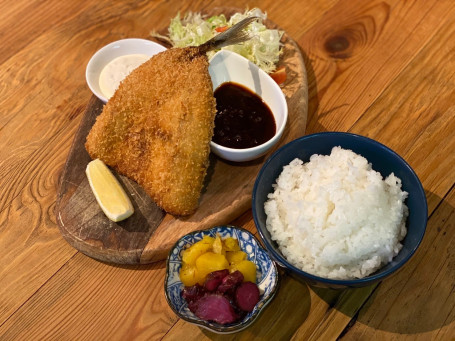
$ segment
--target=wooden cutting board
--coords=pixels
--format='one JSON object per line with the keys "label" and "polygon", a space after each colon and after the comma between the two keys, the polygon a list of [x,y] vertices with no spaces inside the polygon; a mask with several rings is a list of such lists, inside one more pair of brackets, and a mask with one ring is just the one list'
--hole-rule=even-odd
{"label": "wooden cutting board", "polygon": [[[193,231],[228,223],[239,216],[251,207],[251,195],[256,176],[264,162],[278,147],[305,134],[308,105],[308,92],[307,77],[302,55],[296,43],[285,32],[282,39],[284,52],[279,62],[286,67],[287,79],[282,88],[287,100],[289,115],[287,125],[279,145],[266,155],[256,160],[242,163],[233,163],[225,161],[211,154],[210,163],[201,196],[199,208],[193,215],[185,217],[177,217],[167,214],[158,207],[138,184],[123,176],[115,174],[126,190],[132,200],[135,212],[130,218],[118,223],[111,222],[101,210],[90,188],[85,172],[86,165],[91,160],[84,146],[86,137],[96,118],[102,111],[103,103],[95,97],[91,98],[72,145],[63,172],[56,204],[56,213],[58,225],[63,236],[71,246],[89,256],[102,261],[120,264],[129,264],[148,263],[165,259],[170,248],[182,236]],[[273,28],[278,26],[267,20],[267,26]]]}

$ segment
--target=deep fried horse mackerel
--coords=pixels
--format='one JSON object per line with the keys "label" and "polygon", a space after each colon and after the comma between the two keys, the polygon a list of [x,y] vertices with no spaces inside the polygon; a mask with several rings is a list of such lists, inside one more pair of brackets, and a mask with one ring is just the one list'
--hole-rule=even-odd
{"label": "deep fried horse mackerel", "polygon": [[136,69],[123,81],[114,95],[105,106],[87,137],[86,148],[92,158],[99,158],[114,169],[139,183],[158,205],[169,213],[177,215],[188,215],[196,209],[208,163],[209,143],[212,137],[216,109],[206,55],[200,55],[198,48],[171,49],[158,54]]}

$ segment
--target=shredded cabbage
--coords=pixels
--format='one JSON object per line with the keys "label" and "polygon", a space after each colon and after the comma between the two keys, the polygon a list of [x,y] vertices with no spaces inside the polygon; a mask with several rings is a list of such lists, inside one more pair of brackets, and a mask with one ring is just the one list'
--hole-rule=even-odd
{"label": "shredded cabbage", "polygon": [[[224,14],[213,16],[205,20],[200,13],[188,12],[182,20],[179,13],[172,19],[169,28],[169,38],[174,47],[199,46],[217,34],[216,28],[223,27],[231,27],[243,19],[250,16],[257,16],[263,21],[268,16],[257,8],[241,13],[235,13],[228,21]],[[267,73],[274,71],[281,55],[282,49],[280,41],[284,31],[273,29],[269,29],[261,22],[255,21],[249,25],[246,29],[253,37],[249,40],[240,44],[228,46],[223,48],[237,53],[248,59],[257,65]],[[207,54],[209,58],[214,55],[217,51],[211,51]]]}

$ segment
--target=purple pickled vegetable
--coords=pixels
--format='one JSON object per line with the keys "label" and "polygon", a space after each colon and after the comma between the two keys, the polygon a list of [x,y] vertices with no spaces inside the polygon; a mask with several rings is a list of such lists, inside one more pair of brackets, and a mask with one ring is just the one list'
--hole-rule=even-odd
{"label": "purple pickled vegetable", "polygon": [[235,292],[236,287],[242,283],[244,278],[243,274],[239,271],[238,270],[223,278],[223,279],[217,290],[218,292],[233,296]]}
{"label": "purple pickled vegetable", "polygon": [[197,283],[195,285],[187,287],[184,287],[183,291],[182,292],[182,296],[187,302],[188,303],[195,301],[201,298],[206,292],[205,288]]}
{"label": "purple pickled vegetable", "polygon": [[229,275],[229,270],[227,269],[222,269],[224,270],[220,270],[212,272],[208,274],[205,281],[204,286],[208,291],[215,291],[222,282],[222,281],[225,277]]}
{"label": "purple pickled vegetable", "polygon": [[222,295],[216,294],[208,293],[199,299],[188,304],[189,309],[197,316],[202,319],[208,321],[213,321],[222,324],[228,324],[236,321],[239,318],[235,312],[233,307],[228,299]]}
{"label": "purple pickled vegetable", "polygon": [[259,301],[259,297],[260,295],[259,290],[256,284],[251,282],[245,282],[241,284],[241,285],[237,287],[235,294],[235,300],[238,307],[244,311],[251,312]]}
{"label": "purple pickled vegetable", "polygon": [[255,283],[247,282],[243,282],[244,276],[239,270],[229,274],[228,269],[211,272],[212,273],[208,274],[203,287],[198,283],[189,287],[185,287],[182,291],[182,297],[186,300],[188,307],[195,315],[204,320],[209,321],[213,321],[222,324],[229,324],[244,318],[247,313],[253,310],[259,299],[259,289]]}
{"label": "purple pickled vegetable", "polygon": [[232,306],[233,306],[234,310],[238,317],[238,320],[241,320],[249,313],[239,308],[235,302],[236,301],[230,301]]}

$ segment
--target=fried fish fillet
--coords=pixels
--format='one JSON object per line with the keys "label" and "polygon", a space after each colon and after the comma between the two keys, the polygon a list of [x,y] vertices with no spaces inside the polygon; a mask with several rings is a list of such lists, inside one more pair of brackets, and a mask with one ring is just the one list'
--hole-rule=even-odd
{"label": "fried fish fillet", "polygon": [[197,207],[207,168],[210,149],[209,145],[213,132],[216,108],[211,79],[209,74],[207,57],[194,47],[170,49],[156,55],[136,69],[122,82],[113,96],[106,104],[87,137],[86,148],[91,157],[100,159],[120,173],[134,180],[141,185],[157,204],[166,211],[174,215],[187,215],[192,213]]}

